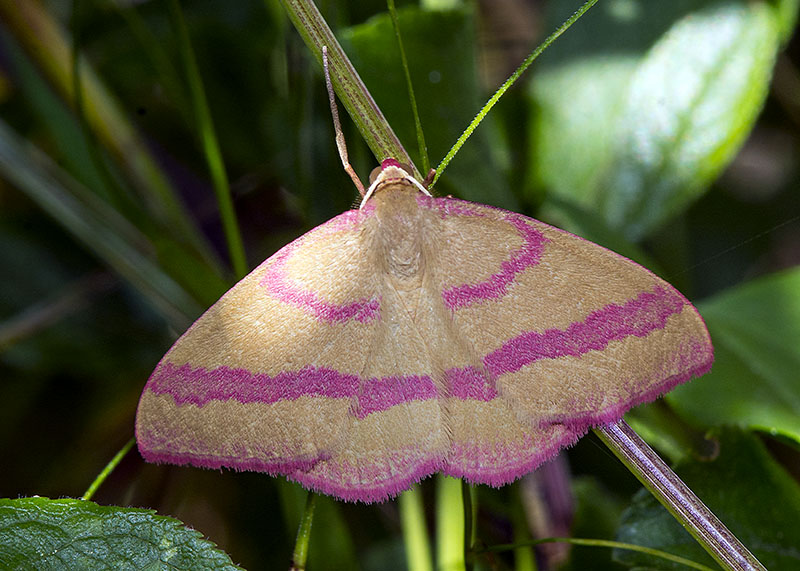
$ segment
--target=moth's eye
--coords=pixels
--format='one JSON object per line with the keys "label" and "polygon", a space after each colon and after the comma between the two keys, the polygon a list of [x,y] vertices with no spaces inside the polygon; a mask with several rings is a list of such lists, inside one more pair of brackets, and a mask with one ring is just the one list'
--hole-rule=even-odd
{"label": "moth's eye", "polygon": [[382,171],[382,167],[380,166],[376,166],[371,172],[369,176],[369,184],[371,185]]}

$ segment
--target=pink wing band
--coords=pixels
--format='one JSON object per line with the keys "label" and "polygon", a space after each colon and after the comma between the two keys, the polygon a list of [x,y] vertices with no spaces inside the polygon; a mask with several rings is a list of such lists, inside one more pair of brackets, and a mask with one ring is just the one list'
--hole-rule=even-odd
{"label": "pink wing band", "polygon": [[[322,321],[340,323],[353,319],[363,323],[371,322],[380,317],[380,298],[362,299],[341,306],[321,299],[316,292],[302,287],[292,281],[286,274],[285,267],[292,256],[310,239],[317,239],[328,234],[353,228],[364,215],[370,212],[348,211],[319,227],[316,231],[289,244],[273,256],[261,282],[271,295],[283,302],[305,310]],[[454,311],[480,301],[502,297],[517,275],[529,267],[538,264],[548,240],[541,232],[527,223],[522,217],[507,213],[505,220],[519,232],[525,243],[506,260],[501,263],[499,271],[483,282],[454,286],[441,292],[445,305]],[[419,201],[427,208],[439,211],[443,218],[451,216],[485,216],[484,212],[471,208],[469,203],[420,196]]]}
{"label": "pink wing band", "polygon": [[527,268],[539,264],[545,245],[549,240],[539,231],[518,217],[508,216],[507,221],[519,231],[524,240],[523,246],[512,254],[509,260],[503,261],[500,266],[500,271],[492,275],[488,280],[474,284],[465,284],[446,289],[442,294],[445,305],[452,310],[457,310],[483,300],[501,298],[506,292],[508,287],[514,280],[516,276]]}
{"label": "pink wing band", "polygon": [[[286,371],[273,376],[224,367],[209,370],[189,364],[175,365],[167,362],[159,365],[149,380],[146,388],[157,394],[171,394],[177,405],[190,404],[201,406],[211,401],[235,399],[243,403],[272,403],[307,396],[331,398],[357,398],[356,415],[361,418],[402,403],[439,397],[433,379],[426,375],[394,376],[362,380],[355,375],[341,373],[333,369],[308,366],[296,371]],[[610,342],[631,336],[642,337],[664,328],[669,317],[681,312],[687,302],[676,292],[657,286],[652,291],[643,293],[624,304],[607,306],[590,314],[584,321],[572,324],[563,330],[553,329],[542,332],[526,332],[508,341],[483,359],[484,368],[494,380],[538,360],[574,356],[604,349]],[[464,400],[489,401],[497,397],[497,389],[486,378],[485,374],[474,367],[462,367],[445,371],[448,395]],[[711,362],[698,354],[698,362]],[[669,387],[677,382],[670,378]]]}
{"label": "pink wing band", "polygon": [[[535,438],[529,435],[517,442],[504,443],[454,442],[446,455],[420,455],[419,450],[401,451],[353,465],[342,462],[331,464],[320,462],[329,458],[324,452],[308,457],[287,457],[283,462],[271,462],[253,457],[243,442],[242,449],[227,457],[214,453],[204,455],[168,453],[170,443],[185,436],[183,427],[171,427],[157,435],[151,432],[137,434],[143,456],[150,462],[194,465],[212,469],[227,468],[265,472],[274,475],[285,475],[311,489],[349,501],[373,502],[396,496],[412,484],[436,472],[467,479],[472,482],[500,486],[516,479],[536,468],[555,454],[558,450],[575,442],[591,427],[618,420],[629,407],[650,400],[668,388],[706,372],[711,363],[707,363],[667,379],[659,386],[631,401],[598,413],[568,418],[564,424],[554,424],[546,427],[544,434]],[[193,449],[215,451],[213,443],[196,442]],[[363,479],[358,485],[348,484],[357,478]],[[369,473],[374,471],[375,477],[370,480]]]}
{"label": "pink wing band", "polygon": [[[260,283],[276,299],[299,308],[312,314],[322,321],[334,323],[341,323],[354,319],[363,323],[371,322],[380,317],[380,298],[363,299],[342,305],[336,304],[323,300],[313,291],[302,287],[292,281],[286,274],[286,266],[291,257],[309,240],[317,240],[333,233],[355,229],[364,213],[356,210],[351,210],[340,215],[284,247],[268,260],[267,269]],[[315,269],[324,272],[324,267]]]}
{"label": "pink wing band", "polygon": [[401,403],[436,398],[436,391],[432,378],[424,375],[397,376],[369,379],[362,383],[357,376],[345,374],[328,368],[306,367],[297,371],[282,372],[274,376],[254,373],[244,369],[233,369],[222,367],[210,370],[201,367],[195,368],[188,364],[178,366],[170,363],[161,363],[148,381],[147,388],[155,394],[170,394],[178,406],[192,404],[201,407],[212,401],[225,401],[234,399],[244,404],[253,403],[273,403],[285,400],[293,400],[305,396],[331,398],[358,398],[357,405],[354,411],[357,417],[363,418],[372,413],[382,411]]}
{"label": "pink wing band", "polygon": [[656,286],[651,292],[644,292],[622,305],[611,304],[593,312],[583,321],[573,323],[563,330],[551,329],[542,333],[528,332],[511,339],[484,358],[484,364],[493,375],[498,377],[505,373],[514,372],[535,361],[547,358],[554,359],[567,356],[578,356],[593,350],[603,350],[610,342],[631,336],[644,337],[656,330],[663,329],[669,317],[680,312],[686,303],[685,299],[674,290]]}

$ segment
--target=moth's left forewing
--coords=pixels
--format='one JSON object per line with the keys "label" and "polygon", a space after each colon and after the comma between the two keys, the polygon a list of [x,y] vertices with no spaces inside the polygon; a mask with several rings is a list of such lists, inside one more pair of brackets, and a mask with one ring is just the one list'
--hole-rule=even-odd
{"label": "moth's left forewing", "polygon": [[[362,245],[370,239],[363,212],[350,211],[315,229],[280,250],[233,287],[172,346],[149,379],[139,403],[136,424],[138,447],[147,460],[216,468],[227,467],[287,474],[301,473],[332,454],[350,429],[352,401],[358,391],[358,375],[367,357],[350,347],[368,346],[380,317],[380,295]],[[348,279],[330,279],[346,271]]]}

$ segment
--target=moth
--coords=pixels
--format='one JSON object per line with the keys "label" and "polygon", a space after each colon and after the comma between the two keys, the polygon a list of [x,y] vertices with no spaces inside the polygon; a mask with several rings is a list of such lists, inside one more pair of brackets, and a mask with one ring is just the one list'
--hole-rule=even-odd
{"label": "moth", "polygon": [[264,472],[287,477],[311,489],[346,500],[369,502],[386,500],[435,472],[494,486],[504,485],[532,470],[595,427],[618,420],[631,407],[653,399],[710,368],[714,350],[699,312],[676,289],[639,265],[600,246],[523,215],[454,198],[434,197],[397,160],[384,160],[359,209],[344,212],[282,248],[231,289],[183,334],[156,367],[141,396],[135,425],[139,449],[147,461]]}

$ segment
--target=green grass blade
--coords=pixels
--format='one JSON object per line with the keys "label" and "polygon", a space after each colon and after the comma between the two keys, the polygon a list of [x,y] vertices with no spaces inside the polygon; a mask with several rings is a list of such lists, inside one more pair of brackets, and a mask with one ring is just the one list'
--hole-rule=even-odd
{"label": "green grass blade", "polygon": [[186,73],[197,127],[201,140],[203,152],[211,175],[213,187],[215,191],[232,266],[237,277],[242,278],[247,272],[247,264],[242,240],[231,197],[230,185],[227,176],[221,150],[215,131],[210,111],[187,28],[183,18],[179,0],[171,0],[169,5],[173,26],[177,32],[183,63]]}
{"label": "green grass blade", "polygon": [[[206,261],[216,267],[216,261],[210,249],[188,215],[174,190],[140,135],[122,111],[114,97],[108,91],[85,59],[79,58],[83,107],[86,121],[93,134],[125,172],[152,217],[193,247]],[[72,49],[67,34],[58,23],[39,3],[0,0],[0,18],[19,44],[27,52],[62,99],[72,106],[75,102]]]}
{"label": "green grass blade", "polygon": [[427,148],[421,123],[406,54],[402,39],[394,0],[387,0],[388,7],[396,37],[401,57],[402,65],[407,85],[409,98],[415,123],[419,153],[423,173],[427,174],[430,169],[430,161],[428,155]]}
{"label": "green grass blade", "polygon": [[560,538],[554,537],[526,541],[513,544],[493,545],[485,548],[480,551],[485,552],[500,552],[515,549],[524,546],[532,546],[547,543],[552,543],[561,542],[575,545],[629,550],[644,553],[700,571],[716,571],[708,566],[693,561],[664,551],[642,546],[608,540],[600,539],[568,538],[570,537]]}
{"label": "green grass blade", "polygon": [[200,313],[201,307],[182,287],[160,268],[154,260],[154,247],[147,238],[116,211],[90,191],[72,179],[55,165],[43,154],[25,144],[5,123],[0,122],[0,174],[17,187],[136,288],[153,303],[176,329],[183,330]]}
{"label": "green grass blade", "polygon": [[599,0],[587,0],[581,7],[532,52],[492,96],[478,113],[437,167],[435,176],[430,186],[433,187],[452,159],[488,113],[505,93],[527,69],[539,55],[591,8]]}

